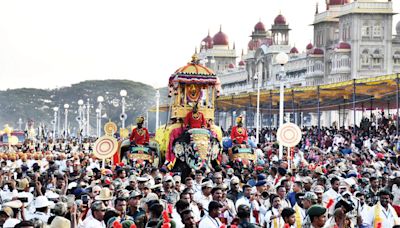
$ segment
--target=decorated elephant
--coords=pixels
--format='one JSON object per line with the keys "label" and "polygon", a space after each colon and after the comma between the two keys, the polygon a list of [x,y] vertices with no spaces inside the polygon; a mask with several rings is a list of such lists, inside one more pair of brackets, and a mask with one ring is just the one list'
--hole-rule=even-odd
{"label": "decorated elephant", "polygon": [[222,149],[221,144],[216,137],[214,137],[211,131],[207,129],[199,128],[195,128],[184,132],[180,137],[175,140],[172,147],[172,151],[175,156],[175,163],[172,169],[173,171],[185,173],[189,170],[193,169],[195,170],[199,169],[203,167],[209,169],[213,167],[213,164],[218,164],[219,155]]}
{"label": "decorated elephant", "polygon": [[240,169],[244,167],[252,168],[253,167],[257,164],[257,157],[256,153],[255,148],[251,147],[250,144],[234,144],[226,142],[225,143],[224,145],[231,145],[231,147],[227,149],[229,157],[230,163],[231,164],[233,168],[237,168]]}
{"label": "decorated elephant", "polygon": [[121,162],[132,165],[133,166],[139,168],[143,167],[150,166],[158,167],[161,159],[161,156],[158,143],[154,142],[155,141],[150,141],[149,145],[145,146],[139,145],[131,145],[130,140],[119,141],[119,147],[117,152],[114,156],[114,164]]}

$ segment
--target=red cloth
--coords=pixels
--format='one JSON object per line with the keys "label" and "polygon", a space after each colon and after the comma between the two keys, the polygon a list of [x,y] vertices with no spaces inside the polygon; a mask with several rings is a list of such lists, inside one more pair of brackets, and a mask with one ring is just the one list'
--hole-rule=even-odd
{"label": "red cloth", "polygon": [[147,143],[149,143],[149,134],[147,128],[143,128],[137,129],[139,128],[134,128],[132,131],[130,138],[130,141],[133,142],[133,141],[138,145],[143,145]]}
{"label": "red cloth", "polygon": [[378,153],[376,154],[377,158],[382,159],[384,158],[384,154],[380,153]]}
{"label": "red cloth", "polygon": [[400,215],[400,205],[392,205],[396,212],[399,217]]}
{"label": "red cloth", "polygon": [[246,142],[248,141],[248,137],[246,128],[242,127],[234,126],[232,129],[231,133],[231,137],[232,141],[235,140],[239,144],[243,143],[245,140]]}
{"label": "red cloth", "polygon": [[203,113],[199,112],[197,112],[197,118],[195,113],[195,118],[193,111],[190,111],[186,116],[184,120],[184,125],[191,128],[201,128],[206,126],[206,121],[204,117]]}
{"label": "red cloth", "polygon": [[185,130],[181,127],[180,127],[173,129],[170,134],[169,141],[166,153],[166,160],[171,162],[175,159],[175,155],[172,150],[173,143],[184,131]]}

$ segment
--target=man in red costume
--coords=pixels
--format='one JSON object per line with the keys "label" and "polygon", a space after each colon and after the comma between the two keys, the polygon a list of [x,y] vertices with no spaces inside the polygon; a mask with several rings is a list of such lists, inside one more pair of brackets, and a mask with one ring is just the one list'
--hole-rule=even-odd
{"label": "man in red costume", "polygon": [[199,112],[198,109],[198,104],[196,103],[193,108],[193,110],[188,113],[187,114],[184,120],[184,123],[185,127],[192,128],[201,128],[206,127],[206,121],[204,117],[203,113]]}
{"label": "man in red costume", "polygon": [[131,134],[130,137],[130,142],[137,145],[148,145],[149,141],[149,134],[147,128],[144,128],[143,125],[144,121],[144,117],[141,116],[137,118],[136,117],[137,127],[133,129]]}
{"label": "man in red costume", "polygon": [[247,129],[243,127],[243,123],[242,122],[243,118],[244,117],[240,116],[236,119],[237,125],[232,128],[231,135],[231,139],[234,144],[246,144],[248,140]]}

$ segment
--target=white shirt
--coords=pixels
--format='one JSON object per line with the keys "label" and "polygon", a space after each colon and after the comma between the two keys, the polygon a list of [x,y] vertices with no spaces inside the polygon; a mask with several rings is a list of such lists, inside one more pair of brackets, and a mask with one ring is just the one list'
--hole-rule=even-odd
{"label": "white shirt", "polygon": [[382,220],[382,227],[385,228],[389,228],[399,224],[399,222],[400,222],[395,210],[394,209],[391,205],[388,206],[388,210],[387,210],[378,202],[377,204],[372,207],[371,208],[365,219],[367,220],[363,222],[373,227],[374,226],[375,216],[375,209],[378,205],[380,208],[379,215]]}
{"label": "white shirt", "polygon": [[263,160],[265,155],[264,154],[264,153],[261,149],[257,148],[256,151],[257,159],[262,159]]}
{"label": "white shirt", "polygon": [[91,216],[87,218],[77,227],[80,228],[106,228],[104,221],[101,221],[101,222],[93,217],[94,216]]}
{"label": "white shirt", "polygon": [[190,208],[193,212],[195,219],[196,222],[200,221],[201,217],[201,213],[199,209],[197,204],[195,202],[191,202],[190,204]]}
{"label": "white shirt", "polygon": [[[269,228],[279,228],[283,227],[284,223],[284,221],[282,217],[280,216],[271,220],[271,218],[274,214],[274,216],[281,214],[280,213],[277,208],[272,208],[271,210],[267,211],[266,216],[265,214],[265,219],[266,227]],[[276,227],[274,225],[275,221],[276,223]]]}
{"label": "white shirt", "polygon": [[208,215],[204,215],[199,224],[199,228],[220,228],[220,227],[222,224],[218,218],[213,218]]}
{"label": "white shirt", "polygon": [[393,184],[392,189],[392,193],[394,197],[393,202],[394,205],[400,205],[400,187],[395,184]]}
{"label": "white shirt", "polygon": [[360,206],[361,214],[360,212],[361,219],[362,217],[362,222],[363,224],[367,224],[368,216],[370,212],[371,208],[370,206],[365,203],[363,204],[365,205]]}
{"label": "white shirt", "polygon": [[181,217],[179,214],[176,210],[176,208],[174,208],[173,211],[172,215],[171,213],[172,218],[175,223],[175,227],[178,228],[182,228],[184,227],[184,223],[183,225]]}
{"label": "white shirt", "polygon": [[208,197],[204,195],[203,194],[201,190],[200,192],[196,192],[194,195],[194,201],[201,204],[206,211],[208,211],[208,206],[211,201],[212,201],[212,198],[211,193]]}
{"label": "white shirt", "polygon": [[288,207],[292,207],[288,199],[284,198],[285,199],[281,199],[281,207],[284,208]]}
{"label": "white shirt", "polygon": [[201,187],[202,187],[200,182],[200,184],[195,181],[193,185],[193,190],[194,188],[195,193],[200,192],[201,192]]}
{"label": "white shirt", "polygon": [[[246,205],[250,207],[250,213],[251,211],[250,219],[250,223],[256,223],[256,220],[254,216],[253,215],[253,210],[259,211],[260,213],[260,207],[256,201],[249,202],[251,201],[247,198],[243,196],[244,197],[239,198],[236,202],[235,208],[236,206],[236,212],[240,205]],[[259,218],[261,222],[261,220],[264,218]]]}
{"label": "white shirt", "polygon": [[338,199],[340,196],[340,194],[336,192],[336,191],[331,188],[329,190],[324,193],[323,192],[322,200],[324,204],[327,204],[331,198],[332,199],[333,199],[336,204],[337,197]]}

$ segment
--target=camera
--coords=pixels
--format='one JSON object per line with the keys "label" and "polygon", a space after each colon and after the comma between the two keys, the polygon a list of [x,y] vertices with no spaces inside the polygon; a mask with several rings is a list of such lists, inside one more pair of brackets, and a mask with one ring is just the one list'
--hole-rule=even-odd
{"label": "camera", "polygon": [[262,194],[261,194],[264,199],[267,199],[269,197],[269,193],[267,192],[262,192]]}
{"label": "camera", "polygon": [[89,200],[89,196],[87,195],[82,195],[81,198],[83,204],[88,204]]}
{"label": "camera", "polygon": [[28,198],[26,197],[22,197],[18,198],[22,203],[28,203]]}

